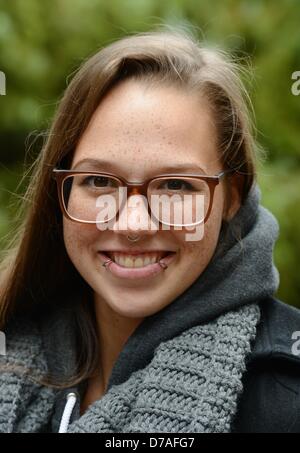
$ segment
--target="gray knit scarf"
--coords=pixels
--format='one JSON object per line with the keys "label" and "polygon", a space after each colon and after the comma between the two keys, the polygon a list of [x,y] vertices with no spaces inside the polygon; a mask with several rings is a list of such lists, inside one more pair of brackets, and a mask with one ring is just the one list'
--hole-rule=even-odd
{"label": "gray knit scarf", "polygon": [[[272,261],[273,248],[278,232],[278,225],[273,216],[259,204],[260,191],[255,186],[233,220],[229,231],[222,230],[218,246],[214,257],[204,272],[193,285],[163,310],[145,319],[127,341],[114,366],[106,394],[90,406],[84,415],[80,416],[78,401],[67,432],[146,433],[230,432],[240,396],[243,390],[242,379],[256,334],[256,328],[260,318],[259,301],[274,294],[278,286],[278,273]],[[72,369],[76,356],[74,339],[76,335],[70,320],[71,312],[62,310],[54,320],[45,320],[43,326],[16,321],[7,327],[7,356],[0,359],[0,363],[16,365],[21,364],[43,372],[56,370],[62,362],[67,369]],[[61,412],[58,408],[65,404],[65,394],[32,382],[12,371],[0,374],[0,432],[26,432],[57,431]],[[241,241],[235,238],[239,230]]]}

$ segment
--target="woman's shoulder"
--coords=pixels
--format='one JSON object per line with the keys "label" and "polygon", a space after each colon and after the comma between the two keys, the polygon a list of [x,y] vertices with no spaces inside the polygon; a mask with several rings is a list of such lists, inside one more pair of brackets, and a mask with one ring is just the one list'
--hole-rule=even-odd
{"label": "woman's shoulder", "polygon": [[252,353],[252,360],[256,360],[260,358],[285,358],[300,364],[300,310],[281,301],[275,298],[268,298],[260,303],[261,317],[257,332],[257,338]]}
{"label": "woman's shoulder", "polygon": [[5,339],[5,350],[0,359],[0,366],[18,367],[20,366],[26,369],[36,368],[34,369],[42,371],[46,370],[45,356],[43,348],[43,339],[41,335],[39,322],[32,316],[23,314],[10,318],[3,329],[3,335]]}
{"label": "woman's shoulder", "polygon": [[261,320],[258,326],[256,339],[247,363],[247,371],[244,376],[244,390],[239,405],[235,427],[236,432],[266,432],[270,433],[285,432],[300,432],[300,310],[290,306],[274,298],[269,298],[260,303],[261,311]]}

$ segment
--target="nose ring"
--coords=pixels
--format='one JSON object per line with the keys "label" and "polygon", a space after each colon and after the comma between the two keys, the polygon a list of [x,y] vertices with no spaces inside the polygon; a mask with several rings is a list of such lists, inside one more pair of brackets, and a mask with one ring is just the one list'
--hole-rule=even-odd
{"label": "nose ring", "polygon": [[129,235],[127,235],[127,239],[132,242],[135,242],[139,240],[140,236],[138,235],[133,236]]}

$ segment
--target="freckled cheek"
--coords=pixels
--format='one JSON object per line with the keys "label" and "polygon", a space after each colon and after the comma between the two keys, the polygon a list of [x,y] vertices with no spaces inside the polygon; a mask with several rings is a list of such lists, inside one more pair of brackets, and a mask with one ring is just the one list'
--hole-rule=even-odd
{"label": "freckled cheek", "polygon": [[95,242],[99,234],[99,232],[94,225],[82,225],[71,222],[65,221],[63,226],[64,238],[65,245],[68,253],[70,257],[76,260],[77,256],[79,257],[92,246]]}
{"label": "freckled cheek", "polygon": [[219,237],[222,220],[222,203],[218,202],[214,207],[208,220],[204,226],[204,233],[202,239],[197,241],[186,241],[186,234],[190,234],[195,232],[189,230],[173,231],[173,234],[176,238],[176,242],[180,244],[180,256],[187,262],[197,262],[201,266],[207,265],[215,250]]}
{"label": "freckled cheek", "polygon": [[178,243],[180,248],[179,263],[185,267],[189,267],[197,262],[199,264],[203,259],[205,260],[206,251],[207,245],[207,238],[203,237],[201,240],[195,241],[186,241],[186,234],[191,234],[191,230],[183,230],[181,231],[174,231],[173,233],[176,238],[176,242]]}

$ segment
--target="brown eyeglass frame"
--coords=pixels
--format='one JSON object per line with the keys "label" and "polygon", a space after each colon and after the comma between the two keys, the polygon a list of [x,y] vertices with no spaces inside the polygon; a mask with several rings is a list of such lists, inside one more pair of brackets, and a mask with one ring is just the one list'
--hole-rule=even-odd
{"label": "brown eyeglass frame", "polygon": [[[132,194],[139,194],[143,195],[148,199],[148,187],[151,182],[157,179],[166,178],[164,179],[177,178],[194,178],[203,180],[208,184],[210,192],[210,202],[208,210],[203,222],[205,224],[209,217],[212,207],[215,188],[226,175],[235,172],[232,169],[223,171],[218,174],[213,176],[194,174],[162,174],[141,182],[134,182],[126,180],[126,179],[111,173],[92,171],[85,171],[67,170],[56,168],[52,170],[53,177],[56,181],[60,207],[65,217],[74,222],[86,224],[96,224],[96,221],[81,221],[71,217],[68,213],[64,202],[63,191],[63,185],[65,180],[69,177],[79,175],[95,175],[112,177],[120,181],[127,190],[127,198]],[[148,212],[151,213],[151,209],[148,201]]]}

